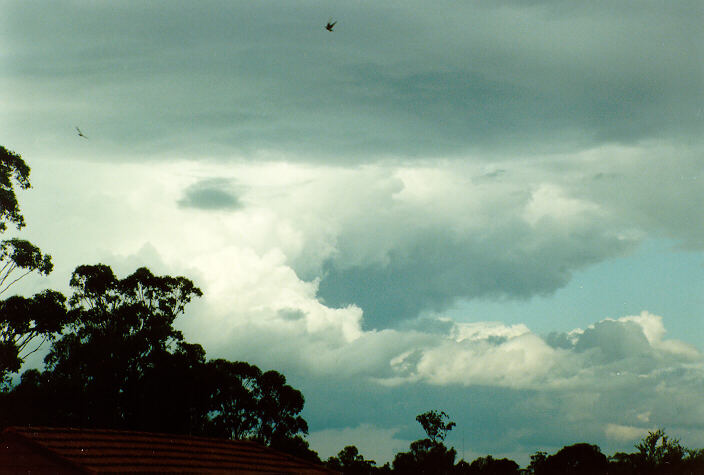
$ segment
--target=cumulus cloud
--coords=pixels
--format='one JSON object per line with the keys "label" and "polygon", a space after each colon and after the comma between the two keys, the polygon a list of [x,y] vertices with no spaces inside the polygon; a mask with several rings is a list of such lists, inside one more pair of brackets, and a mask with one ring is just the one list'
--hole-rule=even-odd
{"label": "cumulus cloud", "polygon": [[449,384],[483,385],[521,387],[534,382],[552,369],[554,351],[535,335],[522,335],[497,345],[487,340],[480,343],[466,344],[443,344],[431,349],[411,351],[398,356],[390,362],[392,369],[400,376],[384,381],[388,384],[422,380],[432,384],[444,385]]}
{"label": "cumulus cloud", "polygon": [[[556,333],[544,338],[531,332],[523,325],[506,326],[498,323],[456,323],[444,338],[438,338],[428,347],[410,349],[389,361],[395,376],[382,381],[386,384],[398,384],[421,381],[431,384],[445,385],[449,384],[502,386],[533,389],[566,388],[575,385],[620,385],[624,383],[635,384],[638,378],[652,377],[672,365],[684,368],[693,365],[701,370],[702,354],[692,346],[676,340],[665,340],[662,318],[644,311],[641,315],[600,321],[586,329],[563,334],[566,338],[560,338]],[[557,340],[560,344],[551,343]]]}
{"label": "cumulus cloud", "polygon": [[[440,325],[425,333],[418,327],[400,330],[364,331],[357,320],[356,338],[345,340],[342,322],[317,329],[310,326],[309,316],[302,314],[284,325],[275,314],[258,313],[244,326],[237,326],[222,338],[222,345],[210,345],[216,354],[233,358],[246,357],[266,366],[278,365],[311,395],[311,402],[335,411],[344,406],[369,424],[380,423],[406,427],[402,432],[384,436],[386,445],[419,437],[413,429],[413,416],[433,406],[447,409],[475,437],[485,428],[477,427],[477,414],[483,414],[492,430],[485,440],[486,449],[518,453],[551,448],[535,441],[548,436],[562,442],[577,439],[601,441],[605,450],[625,450],[649,427],[667,426],[670,432],[704,425],[704,415],[691,394],[700,391],[704,372],[704,356],[692,347],[659,334],[652,341],[644,336],[648,329],[662,324],[662,318],[645,312],[640,315],[602,320],[589,328],[566,333],[571,345],[555,349],[545,338],[530,331],[526,325],[506,325],[496,322],[453,323]],[[360,421],[350,416],[341,430],[344,435]],[[343,447],[323,443],[330,456]],[[703,434],[688,431],[689,440],[700,441]],[[515,409],[507,411],[504,405],[515,398]],[[380,419],[378,412],[384,409],[391,412]],[[471,401],[471,412],[460,408]],[[501,409],[488,400],[501,401]],[[452,441],[456,448],[460,442],[456,437]],[[471,450],[482,450],[474,443]],[[620,338],[614,341],[612,331]]]}
{"label": "cumulus cloud", "polygon": [[607,437],[621,441],[627,442],[634,441],[643,437],[647,434],[649,430],[653,430],[655,429],[620,425],[618,424],[606,424],[605,433]]}
{"label": "cumulus cloud", "polygon": [[[543,441],[579,437],[629,449],[617,428],[607,426],[689,428],[691,441],[703,440],[696,428],[704,426],[704,414],[692,395],[703,392],[701,351],[666,336],[664,318],[648,313],[602,320],[588,327],[544,336],[531,331],[531,323],[483,322],[481,314],[469,322],[456,322],[439,312],[416,319],[417,310],[464,295],[532,295],[557,288],[573,270],[628,250],[638,242],[642,228],[624,220],[616,203],[575,192],[574,185],[603,165],[602,155],[565,164],[560,174],[550,174],[552,161],[507,165],[504,173],[492,177],[492,163],[442,164],[432,168],[391,165],[358,168],[319,168],[276,163],[230,167],[192,163],[114,167],[84,162],[37,164],[33,190],[21,194],[28,222],[27,236],[56,255],[57,268],[46,286],[62,288],[75,264],[105,262],[125,271],[143,261],[159,272],[191,277],[206,293],[178,323],[188,339],[205,344],[209,356],[243,360],[281,371],[308,397],[306,416],[314,430],[330,427],[329,414],[339,414],[338,430],[364,423],[400,429],[393,440],[413,440],[420,436],[412,417],[435,406],[447,410],[477,438],[509,454],[547,448]],[[176,204],[186,190],[200,182],[198,176],[237,179],[242,207],[235,212],[213,213]],[[336,306],[324,291],[325,280],[344,277],[345,270],[371,268],[392,268],[399,273],[396,287],[359,286],[360,298]],[[404,297],[415,300],[413,313],[389,315],[404,322],[388,329],[364,324],[376,301]],[[450,270],[432,266],[439,258]],[[61,219],[40,219],[48,213]]]}
{"label": "cumulus cloud", "polygon": [[538,294],[549,294],[567,283],[574,271],[609,257],[622,254],[633,248],[637,238],[614,222],[607,207],[597,205],[587,199],[571,197],[565,188],[555,183],[541,183],[529,168],[514,167],[497,183],[473,179],[483,175],[483,166],[468,165],[464,167],[408,168],[376,172],[396,179],[389,188],[369,187],[375,177],[364,176],[364,184],[355,180],[347,184],[344,193],[353,195],[358,205],[374,207],[374,214],[349,216],[348,220],[331,210],[318,211],[319,216],[331,215],[337,229],[335,251],[324,260],[319,295],[329,305],[336,306],[355,303],[365,311],[365,324],[372,328],[390,327],[396,321],[415,318],[422,310],[442,311],[459,298],[493,297],[526,298]]}
{"label": "cumulus cloud", "polygon": [[[198,261],[204,278],[214,280],[215,289],[227,281],[238,282],[245,268],[252,285],[262,284],[257,276],[266,268],[254,263],[273,262],[296,282],[328,308],[358,308],[363,329],[395,328],[427,311],[442,312],[460,299],[527,299],[537,295],[549,295],[569,282],[574,272],[605,260],[632,252],[646,234],[660,233],[678,236],[681,243],[694,242],[701,231],[693,224],[703,219],[701,208],[684,206],[685,198],[698,199],[703,191],[692,182],[684,182],[679,193],[662,194],[662,208],[688,209],[677,224],[645,222],[639,212],[626,210],[620,193],[639,193],[637,186],[625,187],[621,180],[589,187],[599,170],[609,174],[618,160],[621,174],[635,174],[646,165],[657,167],[665,152],[609,149],[518,163],[505,163],[496,176],[496,165],[481,159],[461,165],[445,161],[425,166],[390,164],[357,168],[304,166],[281,163],[224,165],[184,162],[162,165],[112,167],[75,162],[68,166],[42,164],[35,172],[35,188],[67,199],[33,201],[31,192],[26,194],[27,214],[67,216],[63,221],[36,219],[28,235],[55,236],[64,248],[58,257],[75,266],[77,260],[94,260],[108,249],[115,254],[133,253],[147,242],[184,270]],[[685,157],[678,172],[697,173],[699,165]],[[86,245],[79,250],[71,246],[78,225]],[[69,185],[83,192],[71,198],[62,188]],[[226,214],[209,217],[208,209],[218,209]],[[236,176],[238,195],[231,190]],[[89,217],[95,225],[84,224]]]}

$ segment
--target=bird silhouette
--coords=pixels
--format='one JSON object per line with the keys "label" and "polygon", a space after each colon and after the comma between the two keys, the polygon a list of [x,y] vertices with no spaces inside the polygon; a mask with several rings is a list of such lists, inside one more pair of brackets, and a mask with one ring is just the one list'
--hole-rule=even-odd
{"label": "bird silhouette", "polygon": [[77,125],[75,128],[76,128],[78,135],[78,136],[83,138],[88,139],[88,137],[84,135]]}
{"label": "bird silhouette", "polygon": [[337,21],[332,22],[332,18],[330,18],[327,23],[325,27],[326,30],[330,32],[332,32],[335,25],[336,25]]}

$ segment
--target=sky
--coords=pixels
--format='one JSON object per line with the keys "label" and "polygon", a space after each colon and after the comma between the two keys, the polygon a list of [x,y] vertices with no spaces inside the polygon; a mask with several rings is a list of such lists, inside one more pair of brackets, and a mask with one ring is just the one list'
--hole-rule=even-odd
{"label": "sky", "polygon": [[[704,7],[700,1],[440,1],[108,1],[77,0],[50,2],[3,1],[0,34],[0,144],[22,155],[31,168],[32,189],[18,193],[28,226],[19,233],[52,255],[56,268],[50,276],[24,279],[16,291],[30,294],[48,287],[66,291],[70,272],[80,264],[106,263],[123,277],[143,265],[160,274],[188,276],[205,292],[176,323],[189,341],[202,343],[209,356],[243,360],[281,372],[305,396],[310,445],[325,459],[352,443],[366,457],[384,463],[424,434],[414,416],[431,409],[445,410],[457,424],[446,440],[467,460],[490,454],[527,463],[529,454],[579,442],[597,443],[606,454],[628,450],[650,430],[661,428],[691,447],[704,447],[704,146]],[[323,28],[330,18],[339,21],[331,33]]]}

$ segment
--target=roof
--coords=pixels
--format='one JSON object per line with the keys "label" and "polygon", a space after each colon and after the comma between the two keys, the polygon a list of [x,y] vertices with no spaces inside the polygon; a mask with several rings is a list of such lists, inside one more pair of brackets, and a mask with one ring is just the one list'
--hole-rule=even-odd
{"label": "roof", "polygon": [[268,474],[330,474],[337,473],[324,467],[269,448],[251,441],[237,441],[170,434],[161,434],[129,431],[36,427],[8,427],[2,433],[4,451],[13,450],[26,455],[28,450],[35,454],[37,460],[50,460],[67,471],[90,473],[111,472],[182,472],[215,473]]}

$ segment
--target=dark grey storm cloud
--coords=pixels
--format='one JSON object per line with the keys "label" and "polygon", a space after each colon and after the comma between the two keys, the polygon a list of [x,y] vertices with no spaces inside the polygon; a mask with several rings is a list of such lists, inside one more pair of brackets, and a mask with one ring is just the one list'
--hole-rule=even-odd
{"label": "dark grey storm cloud", "polygon": [[185,190],[182,198],[178,202],[178,206],[196,208],[207,210],[232,210],[240,208],[241,204],[237,197],[231,192],[229,181],[224,179],[204,179],[192,185]]}
{"label": "dark grey storm cloud", "polygon": [[[278,152],[307,159],[368,160],[378,156],[448,155],[472,150],[515,151],[550,151],[580,148],[608,142],[630,143],[651,137],[691,136],[702,127],[702,6],[697,2],[646,2],[634,9],[629,2],[590,3],[574,2],[502,2],[436,2],[252,2],[205,1],[201,2],[40,3],[10,2],[4,7],[2,42],[8,54],[3,57],[2,86],[13,93],[14,127],[33,126],[33,137],[52,136],[65,121],[75,118],[91,129],[107,155],[118,150],[144,155],[170,151],[226,157],[234,153]],[[323,25],[331,15],[340,21],[334,33],[325,32]]]}
{"label": "dark grey storm cloud", "polygon": [[547,295],[567,284],[573,272],[610,256],[620,255],[635,244],[612,235],[587,232],[575,233],[569,241],[549,237],[550,231],[545,229],[546,236],[538,236],[526,227],[517,224],[507,229],[493,230],[490,234],[454,240],[442,233],[422,235],[410,247],[390,252],[388,262],[361,266],[339,267],[333,260],[329,261],[319,286],[319,296],[326,305],[336,307],[354,303],[363,308],[365,328],[386,328],[416,317],[424,310],[439,311],[445,310],[459,298],[498,298],[527,299],[534,295]]}

